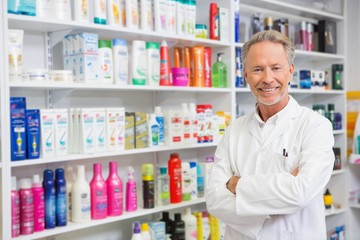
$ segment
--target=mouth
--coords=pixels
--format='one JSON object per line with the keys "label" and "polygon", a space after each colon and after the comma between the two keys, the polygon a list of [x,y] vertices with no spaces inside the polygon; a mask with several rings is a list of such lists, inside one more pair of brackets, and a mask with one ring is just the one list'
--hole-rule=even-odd
{"label": "mouth", "polygon": [[266,93],[270,93],[275,91],[281,87],[274,87],[268,88],[270,87],[265,87],[263,88],[258,88],[258,90]]}

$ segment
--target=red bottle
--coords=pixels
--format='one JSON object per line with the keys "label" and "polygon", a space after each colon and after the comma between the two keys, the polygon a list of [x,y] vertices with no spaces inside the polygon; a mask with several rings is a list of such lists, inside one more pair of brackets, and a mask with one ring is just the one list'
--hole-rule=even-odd
{"label": "red bottle", "polygon": [[209,33],[210,39],[215,40],[219,40],[219,16],[218,5],[215,3],[211,3],[210,5],[210,9],[209,18],[210,16],[209,23]]}
{"label": "red bottle", "polygon": [[109,163],[109,175],[106,181],[107,185],[108,203],[108,216],[117,216],[122,215],[123,211],[123,190],[122,181],[118,174],[117,162],[113,161]]}
{"label": "red bottle", "polygon": [[168,162],[169,175],[170,179],[170,202],[173,203],[178,203],[182,201],[182,185],[181,164],[181,160],[178,153],[172,153]]}
{"label": "red bottle", "polygon": [[160,86],[172,86],[171,76],[170,71],[171,67],[170,63],[169,52],[168,47],[166,41],[164,41],[161,43],[160,52]]}

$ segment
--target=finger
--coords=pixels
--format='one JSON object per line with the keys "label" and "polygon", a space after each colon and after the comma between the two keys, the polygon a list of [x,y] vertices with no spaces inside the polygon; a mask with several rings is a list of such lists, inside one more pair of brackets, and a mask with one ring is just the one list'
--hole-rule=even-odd
{"label": "finger", "polygon": [[291,174],[294,176],[297,176],[299,172],[300,168],[298,167],[296,167],[292,172]]}

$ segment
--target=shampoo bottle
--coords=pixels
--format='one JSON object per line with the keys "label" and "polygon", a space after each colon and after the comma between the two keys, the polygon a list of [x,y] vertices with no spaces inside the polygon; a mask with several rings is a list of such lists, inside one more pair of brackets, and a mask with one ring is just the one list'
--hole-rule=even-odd
{"label": "shampoo bottle", "polygon": [[159,134],[160,130],[159,125],[156,119],[156,115],[154,114],[150,114],[149,120],[148,125],[149,123],[148,134],[148,143],[149,147],[155,147],[159,146]]}
{"label": "shampoo bottle", "polygon": [[150,240],[152,239],[150,234],[149,229],[148,223],[142,223],[141,226],[141,232],[142,240]]}
{"label": "shampoo bottle", "polygon": [[133,223],[133,234],[131,238],[131,240],[143,240],[141,232],[141,227],[140,222],[137,221]]}
{"label": "shampoo bottle", "polygon": [[16,177],[11,177],[11,220],[12,238],[16,237],[20,235],[20,198],[19,193],[17,189],[17,186]]}
{"label": "shampoo bottle", "polygon": [[102,175],[102,168],[100,163],[95,163],[93,166],[93,177],[90,183],[91,197],[91,218],[94,219],[102,219],[107,217],[107,188],[106,183],[103,178]]}
{"label": "shampoo bottle", "polygon": [[55,182],[56,202],[56,226],[66,226],[67,222],[67,204],[66,199],[67,201],[66,188],[66,182],[64,174],[64,169],[60,168],[59,168],[55,170]]}
{"label": "shampoo bottle", "polygon": [[185,238],[185,224],[183,220],[181,218],[181,214],[179,213],[175,213],[174,216],[175,219],[174,220],[172,231],[172,239],[175,240],[184,240]]}
{"label": "shampoo bottle", "polygon": [[112,84],[113,82],[113,58],[112,54],[111,41],[109,40],[99,40],[98,43],[99,51],[98,49],[99,55],[100,72],[100,76],[101,78],[103,83]]}
{"label": "shampoo bottle", "polygon": [[163,86],[171,86],[172,84],[170,72],[171,67],[170,64],[169,52],[168,48],[167,43],[166,41],[162,41],[160,49],[160,85]]}
{"label": "shampoo bottle", "polygon": [[204,171],[204,163],[198,163],[197,166],[197,195],[200,199],[200,197],[204,197],[205,182]]}
{"label": "shampoo bottle", "polygon": [[90,0],[93,1],[93,9],[92,7],[93,13],[93,21],[95,24],[99,24],[106,25],[107,23],[107,11],[106,0]]}
{"label": "shampoo bottle", "polygon": [[43,175],[43,182],[45,201],[45,229],[50,229],[55,228],[56,223],[55,208],[56,210],[55,203],[56,200],[55,195],[55,188],[53,171],[49,169],[45,169]]}
{"label": "shampoo bottle", "polygon": [[221,55],[223,55],[223,53],[218,53],[217,56],[217,61],[213,64],[212,69],[212,85],[213,87],[222,88],[226,88],[227,86],[227,68],[224,62],[222,62]]}
{"label": "shampoo bottle", "polygon": [[173,203],[178,203],[182,201],[182,181],[181,164],[181,160],[178,153],[172,153],[168,162],[168,166],[170,179],[170,202]]}
{"label": "shampoo bottle", "polygon": [[161,110],[161,108],[160,106],[156,106],[155,109],[155,118],[159,126],[159,137],[158,142],[159,140],[159,146],[164,146],[164,116]]}
{"label": "shampoo bottle", "polygon": [[111,25],[119,27],[123,25],[122,24],[121,20],[122,20],[120,8],[120,0],[107,0],[107,8],[108,24]]}
{"label": "shampoo bottle", "polygon": [[125,39],[113,39],[112,45],[113,55],[113,59],[114,79],[114,83],[116,84],[123,85],[127,85],[128,83],[128,52],[127,43]]}
{"label": "shampoo bottle", "polygon": [[157,202],[158,206],[166,206],[170,204],[170,193],[169,180],[169,176],[167,173],[167,167],[160,167],[160,175],[158,175],[157,180],[157,192],[156,190],[157,196]]}
{"label": "shampoo bottle", "polygon": [[169,218],[169,212],[164,211],[163,213],[162,211],[162,217],[159,221],[165,222],[166,235],[167,234],[172,234],[173,220]]}
{"label": "shampoo bottle", "polygon": [[153,164],[143,164],[142,167],[142,172],[143,192],[143,207],[146,209],[150,208],[154,208],[155,206],[154,201],[155,203],[154,194],[154,168]]}
{"label": "shampoo bottle", "polygon": [[71,198],[72,200],[72,222],[77,223],[85,223],[90,221],[91,220],[90,209],[91,209],[90,204],[90,187],[88,183],[85,178],[85,167],[84,165],[81,165],[77,166],[77,176],[76,180],[73,185]]}
{"label": "shampoo bottle", "polygon": [[123,211],[123,190],[122,181],[118,174],[117,161],[113,161],[109,163],[109,175],[106,181],[107,185],[108,201],[108,216],[117,216],[122,215]]}
{"label": "shampoo bottle", "polygon": [[181,165],[181,169],[182,187],[182,201],[190,201],[191,199],[191,179],[190,166],[189,162],[182,162]]}
{"label": "shampoo bottle", "polygon": [[66,201],[67,205],[67,221],[71,221],[72,201],[72,189],[74,182],[74,176],[73,167],[71,166],[67,166],[65,171],[66,189],[67,197]]}
{"label": "shampoo bottle", "polygon": [[34,211],[33,200],[33,195],[31,187],[31,179],[25,178],[20,180],[20,231],[21,235],[28,235],[33,233],[34,231],[34,222],[33,215]]}
{"label": "shampoo bottle", "polygon": [[146,42],[147,63],[147,81],[149,85],[154,86],[159,86],[160,72],[160,59],[159,44],[156,42]]}
{"label": "shampoo bottle", "polygon": [[44,189],[41,184],[39,175],[33,175],[33,180],[32,187],[34,206],[34,231],[36,232],[43,231],[45,227],[44,216],[45,218],[45,210],[44,193]]}
{"label": "shampoo bottle", "polygon": [[146,45],[144,41],[136,40],[134,40],[132,44],[132,63],[131,67],[132,71],[131,70],[132,78],[132,84],[135,85],[146,85],[147,68],[146,55]]}
{"label": "shampoo bottle", "polygon": [[90,22],[89,2],[89,0],[75,1],[77,0],[73,1],[73,18],[75,21],[86,22]]}
{"label": "shampoo bottle", "polygon": [[191,208],[186,208],[185,211],[185,213],[182,218],[185,224],[185,239],[188,240],[197,240],[197,221],[196,217],[191,214]]}
{"label": "shampoo bottle", "polygon": [[127,169],[128,176],[128,180],[126,184],[126,211],[130,212],[138,210],[137,209],[137,192],[136,183],[134,179],[134,170],[130,165]]}

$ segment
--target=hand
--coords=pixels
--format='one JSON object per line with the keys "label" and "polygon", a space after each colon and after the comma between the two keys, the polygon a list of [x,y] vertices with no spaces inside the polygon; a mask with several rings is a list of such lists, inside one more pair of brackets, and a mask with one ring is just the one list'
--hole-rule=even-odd
{"label": "hand", "polygon": [[236,187],[238,182],[240,178],[241,177],[233,176],[228,180],[228,182],[226,184],[227,189],[233,193],[234,194],[236,194]]}
{"label": "hand", "polygon": [[298,165],[292,172],[291,174],[296,177],[298,174],[300,170],[300,168]]}

